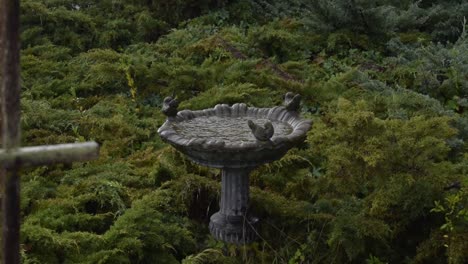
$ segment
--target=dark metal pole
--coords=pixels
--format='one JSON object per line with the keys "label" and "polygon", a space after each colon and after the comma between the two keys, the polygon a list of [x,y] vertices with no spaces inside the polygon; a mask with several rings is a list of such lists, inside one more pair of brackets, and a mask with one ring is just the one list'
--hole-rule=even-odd
{"label": "dark metal pole", "polygon": [[[1,5],[2,27],[2,54],[1,58],[2,78],[1,86],[2,92],[2,107],[3,147],[6,151],[18,148],[20,144],[20,54],[19,32],[20,20],[20,0],[0,0]],[[20,264],[19,243],[20,219],[19,196],[20,187],[18,170],[20,169],[14,166],[13,168],[2,172],[4,187],[2,201],[3,223],[3,237],[2,244],[4,264]]]}

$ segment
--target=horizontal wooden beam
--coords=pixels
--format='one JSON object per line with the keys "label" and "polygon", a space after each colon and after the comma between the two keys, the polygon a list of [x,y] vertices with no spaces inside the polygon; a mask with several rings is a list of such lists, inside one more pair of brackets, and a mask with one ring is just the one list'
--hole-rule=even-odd
{"label": "horizontal wooden beam", "polygon": [[19,166],[23,167],[34,166],[49,165],[59,163],[68,163],[91,160],[97,158],[99,153],[99,145],[95,142],[88,142],[84,143],[65,144],[45,146],[26,147],[9,150],[0,150],[0,166],[6,168],[18,167]]}

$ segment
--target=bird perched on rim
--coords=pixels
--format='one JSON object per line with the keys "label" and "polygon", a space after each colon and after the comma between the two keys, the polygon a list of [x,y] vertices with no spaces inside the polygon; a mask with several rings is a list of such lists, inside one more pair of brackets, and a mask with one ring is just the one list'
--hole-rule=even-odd
{"label": "bird perched on rim", "polygon": [[252,131],[253,134],[256,139],[260,141],[269,141],[272,136],[273,136],[274,132],[274,128],[271,122],[267,121],[264,126],[265,127],[262,127],[256,124],[251,120],[248,120],[248,125]]}
{"label": "bird perched on rim", "polygon": [[296,112],[298,111],[300,106],[301,96],[298,94],[294,95],[294,93],[290,92],[289,92],[285,94],[284,99],[284,105],[288,111],[292,111]]}
{"label": "bird perched on rim", "polygon": [[169,117],[173,117],[177,115],[178,110],[177,109],[179,105],[179,102],[175,99],[173,97],[169,96],[170,97],[166,97],[163,102],[162,111],[165,115]]}

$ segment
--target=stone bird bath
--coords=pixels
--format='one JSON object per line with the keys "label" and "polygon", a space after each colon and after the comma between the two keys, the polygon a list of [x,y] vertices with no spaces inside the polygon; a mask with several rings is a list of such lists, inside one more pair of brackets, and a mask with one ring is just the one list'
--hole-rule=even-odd
{"label": "stone bird bath", "polygon": [[209,109],[194,111],[189,110],[177,111],[178,102],[169,96],[164,100],[163,111],[168,117],[165,123],[159,128],[158,132],[162,139],[197,163],[206,166],[221,169],[222,175],[220,210],[211,216],[209,227],[211,233],[216,239],[232,243],[241,244],[250,243],[256,239],[256,225],[259,219],[249,214],[249,173],[259,165],[280,159],[291,148],[303,142],[311,125],[311,121],[300,118],[298,112],[301,97],[288,92],[284,98],[284,106],[278,106],[270,108],[263,108],[249,107],[243,103],[231,105],[221,104]]}

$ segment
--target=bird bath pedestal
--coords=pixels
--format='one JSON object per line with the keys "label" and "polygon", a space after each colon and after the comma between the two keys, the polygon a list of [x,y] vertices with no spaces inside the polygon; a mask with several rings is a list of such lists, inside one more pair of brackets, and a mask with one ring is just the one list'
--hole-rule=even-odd
{"label": "bird bath pedestal", "polygon": [[280,159],[291,148],[303,142],[311,125],[311,121],[300,118],[298,112],[301,97],[287,92],[284,105],[271,108],[263,108],[249,107],[245,104],[241,103],[230,106],[225,104],[217,105],[214,108],[196,111],[185,110],[177,112],[178,102],[170,96],[164,100],[163,111],[168,117],[165,123],[158,129],[161,138],[186,155],[196,163],[206,166],[221,169],[222,175],[220,210],[211,216],[209,228],[211,233],[216,239],[231,243],[242,244],[249,243],[255,240],[258,218],[252,216],[249,211],[249,173],[257,166]]}

